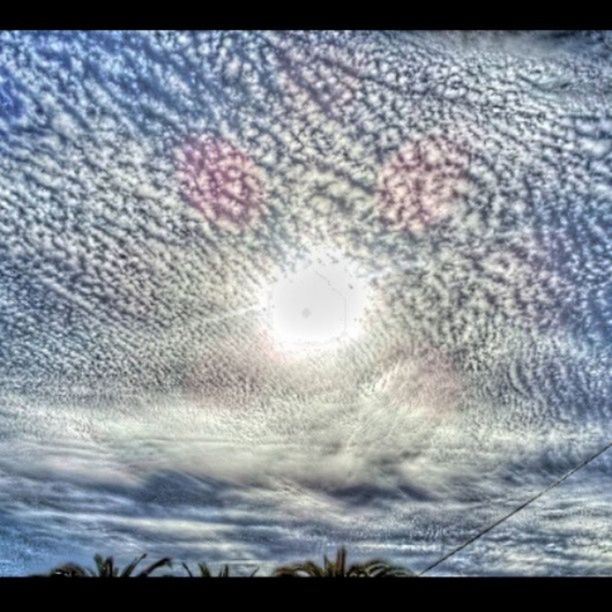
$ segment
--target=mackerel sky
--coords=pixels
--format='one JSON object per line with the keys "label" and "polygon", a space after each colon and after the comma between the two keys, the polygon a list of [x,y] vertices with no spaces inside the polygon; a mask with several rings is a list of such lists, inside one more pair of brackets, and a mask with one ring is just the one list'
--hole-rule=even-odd
{"label": "mackerel sky", "polygon": [[[329,552],[345,543],[355,558],[382,557],[420,572],[611,443],[612,39],[609,32],[25,32],[0,32],[0,575],[44,572],[63,561],[89,561],[96,551],[124,561],[138,554],[261,567]],[[431,574],[610,574],[612,570],[612,450],[440,565]],[[326,260],[344,267],[364,295],[358,334],[335,346],[297,354],[275,346],[273,287]],[[348,313],[356,298],[346,293]]]}

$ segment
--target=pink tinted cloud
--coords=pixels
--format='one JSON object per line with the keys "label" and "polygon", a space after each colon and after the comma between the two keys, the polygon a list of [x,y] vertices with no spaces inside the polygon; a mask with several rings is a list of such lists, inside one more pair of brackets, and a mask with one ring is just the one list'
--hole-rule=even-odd
{"label": "pink tinted cloud", "polygon": [[469,154],[466,146],[458,139],[445,135],[430,133],[417,139],[405,143],[389,156],[379,171],[376,185],[377,203],[383,219],[394,229],[404,229],[420,233],[451,216],[456,208],[458,201],[466,191],[468,184],[466,178],[469,162]]}
{"label": "pink tinted cloud", "polygon": [[249,154],[226,140],[209,135],[189,139],[176,153],[176,162],[177,174],[183,195],[190,204],[201,212],[209,222],[231,230],[239,230],[253,223],[261,214],[265,199],[265,187],[263,173],[253,160]]}

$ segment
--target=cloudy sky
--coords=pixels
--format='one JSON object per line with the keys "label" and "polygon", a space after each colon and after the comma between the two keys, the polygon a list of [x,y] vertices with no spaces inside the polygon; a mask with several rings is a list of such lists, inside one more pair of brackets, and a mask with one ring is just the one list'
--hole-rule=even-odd
{"label": "cloudy sky", "polygon": [[[42,572],[63,561],[89,561],[96,551],[124,561],[139,553],[258,566],[320,555],[346,543],[354,558],[383,557],[420,572],[612,442],[610,373],[612,202],[612,39],[609,33],[128,32],[34,33],[0,32],[0,575]],[[612,570],[612,450],[440,565],[431,574],[611,574]]]}

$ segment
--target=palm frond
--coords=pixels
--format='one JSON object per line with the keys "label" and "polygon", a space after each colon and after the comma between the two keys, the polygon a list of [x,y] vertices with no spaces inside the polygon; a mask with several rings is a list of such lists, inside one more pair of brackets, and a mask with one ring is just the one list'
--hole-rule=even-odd
{"label": "palm frond", "polygon": [[114,560],[112,556],[105,559],[100,555],[96,554],[94,558],[96,564],[97,574],[94,570],[90,572],[92,576],[104,577],[106,578],[113,577],[117,577],[118,570],[114,563]]}
{"label": "palm frond", "polygon": [[124,568],[120,575],[122,577],[130,577],[136,566],[147,556],[146,552],[139,557],[136,558]]}
{"label": "palm frond", "polygon": [[356,570],[360,575],[368,577],[390,577],[415,576],[412,572],[399,567],[393,566],[386,562],[381,560],[373,560],[362,564],[353,565],[350,570]]}
{"label": "palm frond", "polygon": [[219,572],[218,577],[229,577],[229,566],[226,564]]}
{"label": "palm frond", "polygon": [[273,573],[274,576],[283,577],[299,577],[303,576],[312,577],[322,577],[326,575],[326,570],[318,566],[313,561],[306,561],[306,562],[283,566],[275,569]]}
{"label": "palm frond", "polygon": [[[206,563],[202,563],[198,563],[198,568],[200,572],[199,577],[204,578],[209,578],[214,577],[210,569]],[[219,569],[218,577],[230,577],[230,570],[228,565],[226,564]],[[190,577],[194,577],[192,572],[186,563],[182,563],[182,565],[185,569]]]}
{"label": "palm frond", "polygon": [[[95,569],[90,569],[76,564],[68,563],[53,569],[50,575],[54,576],[77,577],[90,577],[111,578],[120,577],[124,578],[132,576],[135,568],[147,555],[145,553],[128,564],[121,572],[116,565],[112,556],[105,558],[98,554],[94,555]],[[164,558],[153,563],[138,574],[137,577],[147,577],[154,571],[159,568],[165,566],[171,566],[172,562],[170,558]]]}
{"label": "palm frond", "polygon": [[344,577],[346,574],[346,551],[345,547],[340,547],[337,552],[336,556],[336,560],[333,569],[333,577]]}
{"label": "palm frond", "polygon": [[193,578],[194,577],[188,565],[184,562],[181,563],[181,564],[186,571],[189,577]]}
{"label": "palm frond", "polygon": [[391,565],[381,560],[376,559],[360,564],[353,564],[347,568],[347,553],[346,548],[342,546],[336,552],[335,562],[331,560],[324,554],[322,567],[311,561],[282,566],[275,569],[272,575],[282,577],[388,577],[415,576],[412,572]]}
{"label": "palm frond", "polygon": [[50,576],[65,577],[86,577],[90,575],[87,569],[79,565],[70,563],[65,564],[57,567],[50,572]]}
{"label": "palm frond", "polygon": [[168,557],[165,557],[153,563],[142,571],[136,576],[141,577],[148,577],[152,572],[161,567],[172,567],[172,559]]}
{"label": "palm frond", "polygon": [[95,565],[96,563],[97,576],[103,576],[105,575],[106,567],[106,562],[101,555],[95,553],[94,557]]}
{"label": "palm frond", "polygon": [[212,577],[212,575],[206,563],[198,563],[198,565],[200,572],[200,577],[208,577],[206,578]]}
{"label": "palm frond", "polygon": [[359,578],[366,577],[370,577],[367,571],[360,565],[351,565],[348,569],[346,573],[346,577],[352,578],[353,577]]}

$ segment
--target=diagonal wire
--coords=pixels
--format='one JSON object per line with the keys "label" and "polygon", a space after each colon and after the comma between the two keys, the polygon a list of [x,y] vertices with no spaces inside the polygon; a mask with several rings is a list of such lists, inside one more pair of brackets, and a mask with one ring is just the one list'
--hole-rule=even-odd
{"label": "diagonal wire", "polygon": [[559,478],[535,495],[492,524],[469,539],[430,565],[424,570],[417,575],[422,576],[462,550],[484,535],[510,518],[552,489],[556,487],[576,472],[584,467],[603,454],[612,447],[612,442],[608,442],[604,447]]}

